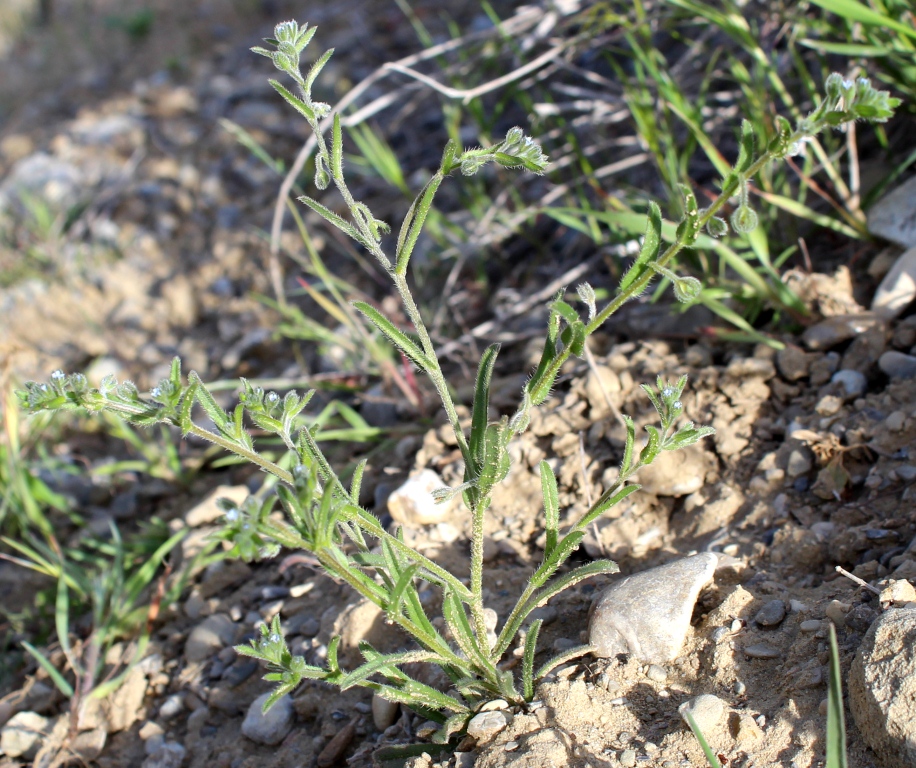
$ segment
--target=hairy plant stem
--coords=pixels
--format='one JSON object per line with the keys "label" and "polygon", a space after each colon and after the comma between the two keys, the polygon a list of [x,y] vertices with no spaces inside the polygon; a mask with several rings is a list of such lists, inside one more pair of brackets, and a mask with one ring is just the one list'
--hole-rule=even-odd
{"label": "hairy plant stem", "polygon": [[[630,299],[641,294],[655,276],[655,272],[649,269],[632,284],[629,289],[621,293],[604,308],[595,317],[585,328],[586,336],[590,336],[615,312]],[[719,195],[698,219],[698,230],[702,229],[728,201],[733,196],[739,185],[739,181],[735,179],[732,183],[726,186]],[[687,245],[686,238],[683,236],[668,246],[655,263],[658,267],[664,267]],[[750,179],[775,157],[768,149],[742,174],[744,179]],[[807,138],[810,134],[795,130],[789,143]]]}
{"label": "hairy plant stem", "polygon": [[[425,646],[429,650],[438,654],[447,659],[449,663],[460,668],[467,668],[468,662],[455,654],[441,636],[434,636],[399,612],[388,616],[389,620],[394,622]],[[327,549],[321,549],[315,553],[319,562],[327,572],[343,580],[359,594],[385,611],[387,607],[369,590],[333,557],[329,555]]]}

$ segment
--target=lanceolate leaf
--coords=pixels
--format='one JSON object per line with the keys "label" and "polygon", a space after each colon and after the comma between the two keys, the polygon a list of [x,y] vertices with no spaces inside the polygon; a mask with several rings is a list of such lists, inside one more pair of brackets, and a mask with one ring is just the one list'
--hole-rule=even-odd
{"label": "lanceolate leaf", "polygon": [[346,690],[377,673],[382,672],[388,667],[395,667],[400,664],[423,662],[432,662],[443,663],[445,659],[429,651],[410,651],[408,652],[380,655],[376,656],[342,678],[338,684],[341,690]]}
{"label": "lanceolate leaf", "polygon": [[754,161],[755,136],[753,126],[750,121],[742,119],[739,156],[735,165],[735,170],[743,175]]}
{"label": "lanceolate leaf", "polygon": [[546,460],[542,460],[539,466],[546,523],[545,522],[546,535],[545,557],[549,557],[555,548],[557,542],[559,521],[559,504],[557,483],[552,469]]}
{"label": "lanceolate leaf", "polygon": [[436,193],[444,178],[441,173],[437,173],[429,181],[424,189],[411,206],[402,225],[398,238],[395,261],[397,275],[406,275],[410,257],[419,237]]}
{"label": "lanceolate leaf", "polygon": [[302,196],[297,199],[311,208],[324,218],[329,222],[361,244],[366,247],[372,247],[357,230],[354,226],[315,200],[307,196]]}
{"label": "lanceolate leaf", "polygon": [[538,636],[543,620],[537,618],[531,625],[528,630],[525,640],[523,659],[522,679],[523,687],[523,695],[526,701],[531,701],[534,695],[533,676],[533,666]]}
{"label": "lanceolate leaf", "polygon": [[331,172],[334,179],[339,181],[343,179],[342,160],[343,151],[342,142],[342,136],[340,114],[336,111],[333,118],[331,157]]}
{"label": "lanceolate leaf", "polygon": [[333,54],[334,52],[334,48],[328,50],[317,59],[311,67],[307,76],[305,79],[305,89],[306,93],[310,93],[312,85],[319,74]]}
{"label": "lanceolate leaf", "polygon": [[545,556],[544,561],[531,578],[531,583],[537,587],[542,586],[547,580],[572,553],[578,546],[584,536],[584,531],[573,531],[562,538],[549,556]]}
{"label": "lanceolate leaf", "polygon": [[478,465],[478,470],[483,458],[483,446],[487,425],[491,381],[496,359],[500,348],[499,344],[494,344],[487,347],[482,357],[478,368],[473,402],[471,430],[469,444],[471,456]]}
{"label": "lanceolate leaf", "polygon": [[400,610],[400,605],[405,593],[412,585],[412,581],[420,566],[417,564],[411,564],[401,573],[396,584],[391,592],[390,600],[386,609],[387,613],[392,617],[397,615]]}
{"label": "lanceolate leaf", "polygon": [[354,302],[353,306],[370,320],[393,344],[418,365],[422,369],[428,371],[432,369],[433,365],[417,345],[408,336],[377,310],[366,302]]}
{"label": "lanceolate leaf", "polygon": [[648,269],[647,264],[657,259],[661,243],[661,234],[662,218],[659,206],[655,202],[650,202],[646,230],[643,243],[636,261],[625,274],[621,280],[619,288],[619,293],[625,293],[644,273]]}
{"label": "lanceolate leaf", "polygon": [[269,83],[283,98],[311,123],[316,122],[316,116],[314,110],[301,99],[293,94],[277,81],[270,79]]}
{"label": "lanceolate leaf", "polygon": [[622,488],[605,498],[600,499],[592,509],[577,523],[577,527],[585,528],[605,512],[633,493],[639,490],[641,486],[637,484],[633,484]]}

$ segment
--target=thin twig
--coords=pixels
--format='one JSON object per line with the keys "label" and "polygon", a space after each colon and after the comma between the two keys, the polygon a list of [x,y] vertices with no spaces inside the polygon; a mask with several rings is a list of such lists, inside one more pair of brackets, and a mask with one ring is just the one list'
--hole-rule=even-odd
{"label": "thin twig", "polygon": [[840,566],[836,566],[835,570],[861,587],[866,589],[877,595],[880,595],[880,591],[859,577],[849,572]]}
{"label": "thin twig", "polygon": [[507,74],[471,89],[456,89],[445,85],[432,78],[398,62],[389,63],[384,65],[384,69],[402,74],[414,78],[447,97],[467,103],[474,98],[485,94],[509,84],[538,69],[550,62],[567,48],[569,43],[565,42],[555,46],[537,58]]}

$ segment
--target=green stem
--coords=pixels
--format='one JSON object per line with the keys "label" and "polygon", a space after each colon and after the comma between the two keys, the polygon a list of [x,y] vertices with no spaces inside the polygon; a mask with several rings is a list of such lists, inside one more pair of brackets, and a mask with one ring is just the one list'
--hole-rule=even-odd
{"label": "green stem", "polygon": [[469,455],[468,445],[452,397],[441,369],[434,347],[419,310],[414,301],[405,277],[392,273],[391,275],[409,318],[413,324],[420,339],[423,350],[427,357],[433,364],[435,368],[427,372],[434,385],[443,405],[462,454],[466,459]]}
{"label": "green stem", "polygon": [[291,486],[295,483],[292,474],[278,465],[264,458],[256,452],[246,448],[241,445],[222,436],[192,424],[187,433],[204,439],[228,451],[244,458]]}
{"label": "green stem", "polygon": [[[430,635],[421,627],[410,620],[399,612],[391,619],[429,650],[439,654],[448,659],[449,663],[462,669],[466,670],[468,666],[467,660],[463,659],[453,652],[443,638]],[[372,592],[367,589],[345,568],[341,567],[337,561],[329,557],[325,551],[321,549],[316,555],[323,568],[330,574],[343,580],[365,598],[383,610],[386,608]]]}
{"label": "green stem", "polygon": [[489,502],[489,498],[480,498],[473,512],[471,551],[471,584],[470,589],[473,597],[470,605],[479,647],[480,646],[488,656],[490,651],[487,635],[482,592],[483,551],[484,529],[484,514]]}
{"label": "green stem", "polygon": [[[587,325],[585,330],[586,336],[591,336],[615,312],[626,302],[642,293],[655,276],[654,270],[649,269],[632,284],[627,291],[620,294],[613,300]],[[700,231],[727,202],[734,194],[738,186],[737,178],[733,183],[724,188],[716,199],[699,218],[698,227]],[[654,264],[663,268],[673,257],[688,244],[683,237],[670,244]],[[764,167],[773,157],[771,152],[765,151],[743,174],[745,178],[750,179]],[[805,138],[809,135],[796,131],[790,140],[792,142]]]}

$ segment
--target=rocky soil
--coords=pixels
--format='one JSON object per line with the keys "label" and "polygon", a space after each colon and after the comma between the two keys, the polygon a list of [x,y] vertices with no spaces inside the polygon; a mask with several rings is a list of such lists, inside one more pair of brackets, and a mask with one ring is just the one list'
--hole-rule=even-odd
{"label": "rocky soil", "polygon": [[[781,350],[719,343],[688,316],[671,335],[652,306],[637,305],[594,341],[594,362],[569,365],[552,399],[513,448],[513,470],[497,492],[486,525],[486,605],[504,619],[539,559],[543,542],[538,462],[550,460],[559,481],[562,514],[572,520],[615,479],[624,441],[621,412],[643,425],[654,420],[640,383],[688,374],[685,414],[718,433],[696,448],[666,456],[638,477],[643,488],[592,526],[577,559],[611,557],[622,573],[589,580],[538,610],[543,622],[538,662],[588,640],[603,652],[562,666],[541,684],[531,707],[481,712],[457,752],[439,753],[429,744],[412,767],[699,766],[705,761],[681,714],[690,710],[725,766],[806,768],[824,765],[829,622],[836,626],[846,693],[850,766],[916,766],[916,484],[916,244],[914,194],[893,195],[871,219],[880,242],[853,266],[787,276],[812,310],[811,322]],[[3,251],[3,274],[18,274],[0,293],[0,349],[9,379],[44,378],[54,368],[116,374],[151,386],[175,353],[209,380],[242,376],[307,381],[312,374],[352,375],[324,351],[274,337],[278,316],[253,293],[271,294],[264,229],[280,178],[218,125],[220,117],[234,120],[277,156],[293,157],[303,128],[266,87],[267,72],[246,48],[268,33],[274,16],[230,16],[218,46],[190,58],[183,74],[164,69],[134,77],[114,95],[83,78],[87,101],[67,115],[22,109],[0,126],[0,213],[32,262]],[[70,757],[101,768],[265,768],[287,766],[388,766],[382,747],[422,741],[430,725],[365,693],[306,684],[263,717],[263,670],[231,648],[278,614],[293,651],[320,663],[333,634],[343,635],[342,662],[353,667],[363,638],[384,651],[408,647],[379,612],[290,552],[262,563],[217,562],[196,574],[179,601],[158,618],[150,650],[119,690],[84,713],[75,742],[67,739],[67,704],[35,664],[11,676],[0,700],[0,768],[61,764]],[[363,503],[416,547],[460,576],[467,576],[469,522],[458,506],[432,506],[429,489],[461,481],[458,449],[441,419],[423,418],[394,396],[377,400],[346,396],[371,423],[393,428],[388,439],[370,451]],[[180,558],[187,563],[219,524],[218,496],[241,500],[263,480],[245,467],[214,468],[205,460],[186,488],[144,474],[47,476],[102,531],[111,517],[127,527],[155,513],[174,530],[187,528]],[[394,11],[364,18],[365,30],[317,10],[324,44],[338,47],[339,72],[358,79],[384,60],[361,33],[387,34],[388,54],[411,44],[413,33]],[[509,412],[537,352],[520,332],[507,343],[494,387],[493,415]],[[65,429],[54,455],[73,466],[97,468],[126,452],[110,435]],[[22,206],[24,188],[58,211],[80,206],[74,230],[38,237]],[[5,611],[20,612],[42,585],[0,561]],[[518,302],[544,288],[542,273],[503,276]],[[370,272],[345,275],[366,291],[378,291]],[[315,235],[327,257],[342,253],[340,243]],[[440,596],[431,586],[420,595],[435,616]],[[195,35],[213,34],[212,18],[196,18]],[[283,260],[290,288],[301,275],[294,262]],[[364,448],[336,450],[341,466]],[[286,253],[298,256],[303,244],[289,234]],[[131,653],[125,641],[106,662]],[[460,281],[474,305],[472,277]],[[106,84],[119,82],[115,58]],[[451,356],[459,377],[463,350]]]}

